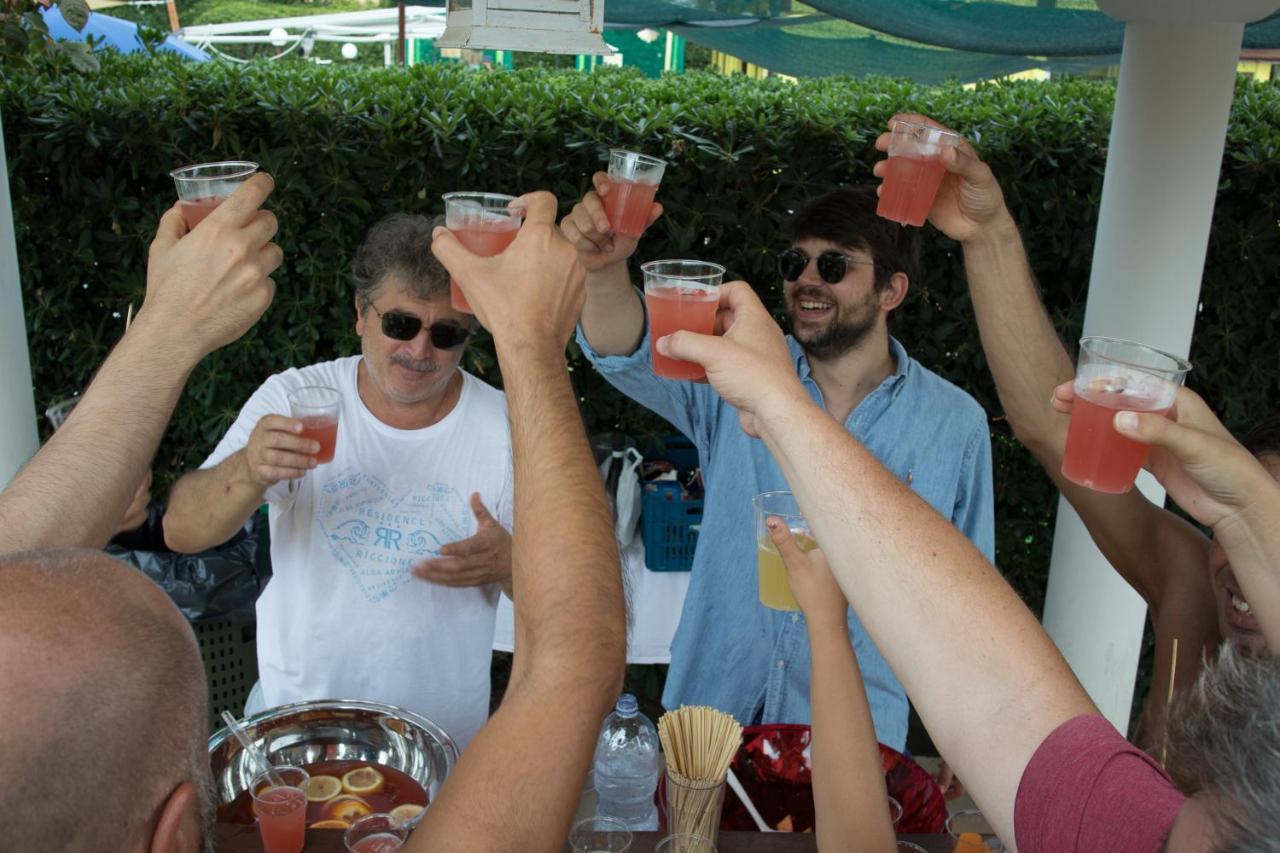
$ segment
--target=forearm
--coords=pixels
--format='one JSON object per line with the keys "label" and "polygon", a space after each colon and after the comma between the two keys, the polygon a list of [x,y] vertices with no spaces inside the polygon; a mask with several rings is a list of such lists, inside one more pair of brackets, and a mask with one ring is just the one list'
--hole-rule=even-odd
{"label": "forearm", "polygon": [[242,449],[213,468],[188,472],[173,486],[163,523],[166,545],[178,553],[195,553],[220,544],[231,538],[263,502],[265,489],[250,480]]}
{"label": "forearm", "polygon": [[23,468],[0,497],[0,552],[44,547],[103,547],[111,536],[147,470],[184,385],[200,356],[151,326],[144,311],[105,362],[65,424],[50,439],[43,449]]}
{"label": "forearm", "polygon": [[847,624],[817,627],[810,623],[811,669],[812,774],[818,848],[822,850],[842,850],[856,837],[860,851],[894,850],[894,835],[887,807],[887,794],[877,742],[858,664],[849,639]]}
{"label": "forearm", "polygon": [[[518,613],[516,645],[522,676],[536,669],[541,679],[599,682],[605,705],[617,696],[625,655],[625,628],[619,559],[610,516],[595,466],[561,355],[552,360],[504,350],[499,343],[498,354],[506,380],[515,471],[515,513],[512,582]],[[573,619],[560,618],[566,613],[575,614]]]}
{"label": "forearm", "polygon": [[966,273],[983,348],[1008,419],[1021,441],[1033,450],[1047,468],[1059,467],[1065,439],[1066,420],[1049,405],[1053,388],[1073,377],[1073,366],[1043,306],[1016,223],[1006,214],[963,246]]}
{"label": "forearm", "polygon": [[1248,489],[1251,498],[1240,513],[1215,527],[1215,538],[1230,560],[1231,568],[1252,610],[1272,654],[1280,654],[1280,526],[1276,522],[1280,517],[1280,486],[1259,466]]}
{"label": "forearm", "polygon": [[1007,836],[1012,835],[1012,803],[1023,768],[1045,736],[1068,718],[1096,710],[1039,624],[995,570],[959,532],[896,479],[834,421],[796,394],[756,412],[765,440],[797,498],[841,586],[871,636],[899,677],[937,744]]}
{"label": "forearm", "polygon": [[620,262],[588,275],[586,286],[587,297],[580,319],[583,332],[591,346],[601,355],[629,355],[635,351],[644,335],[645,323],[644,308],[637,296],[631,282],[626,262]]}

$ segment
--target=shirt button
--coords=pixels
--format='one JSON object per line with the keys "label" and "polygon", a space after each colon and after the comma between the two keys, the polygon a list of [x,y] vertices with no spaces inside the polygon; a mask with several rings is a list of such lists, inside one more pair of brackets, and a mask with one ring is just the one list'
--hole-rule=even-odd
{"label": "shirt button", "polygon": [[776,661],[776,664],[777,668],[781,669],[785,667],[785,661],[780,659]]}
{"label": "shirt button", "polygon": [[793,612],[790,620],[794,623],[798,623],[800,616],[799,612]]}

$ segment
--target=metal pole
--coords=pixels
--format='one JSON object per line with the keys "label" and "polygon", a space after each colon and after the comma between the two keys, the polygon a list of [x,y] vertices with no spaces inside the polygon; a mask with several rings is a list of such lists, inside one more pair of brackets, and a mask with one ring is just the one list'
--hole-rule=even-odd
{"label": "metal pole", "polygon": [[17,249],[2,125],[0,120],[0,364],[4,365],[0,375],[0,438],[0,489],[6,486],[21,467],[38,449],[38,432],[17,258]]}
{"label": "metal pole", "polygon": [[398,38],[396,48],[396,64],[402,67],[406,65],[406,21],[405,0],[401,0],[398,4]]}
{"label": "metal pole", "polygon": [[[1131,338],[1185,357],[1189,351],[1243,32],[1243,23],[1197,22],[1168,23],[1145,20],[1127,22],[1085,319],[1085,333]],[[1110,568],[1065,500],[1060,500],[1044,618],[1045,626],[1102,712],[1123,732],[1127,729],[1145,617],[1145,602]],[[1163,491],[1145,471],[1138,485],[1154,501],[1163,502]]]}

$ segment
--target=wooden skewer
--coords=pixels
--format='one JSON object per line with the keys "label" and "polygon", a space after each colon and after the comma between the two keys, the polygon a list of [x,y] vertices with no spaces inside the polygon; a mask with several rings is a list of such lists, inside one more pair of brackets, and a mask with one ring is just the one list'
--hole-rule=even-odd
{"label": "wooden skewer", "polygon": [[133,313],[133,304],[131,301],[128,306],[125,323],[125,331],[127,332],[131,324]]}
{"label": "wooden skewer", "polygon": [[1168,714],[1174,693],[1176,676],[1176,668],[1178,653],[1178,638],[1174,637],[1172,645],[1172,657],[1170,667],[1170,677],[1166,701],[1165,718],[1162,738],[1161,765],[1167,767],[1167,756],[1168,736],[1167,732],[1168,720]]}

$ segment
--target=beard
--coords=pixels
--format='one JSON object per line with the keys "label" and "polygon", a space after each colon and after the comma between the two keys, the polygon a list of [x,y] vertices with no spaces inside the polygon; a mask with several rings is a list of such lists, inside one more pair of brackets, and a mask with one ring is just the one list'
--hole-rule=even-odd
{"label": "beard", "polygon": [[[833,304],[832,315],[823,328],[803,327],[795,321],[799,302],[810,297],[796,290],[787,301],[788,313],[793,335],[809,358],[820,361],[831,361],[859,347],[875,327],[879,316],[877,296],[874,291],[860,304],[846,307],[837,303]],[[831,301],[829,296],[823,295],[821,301]]]}

